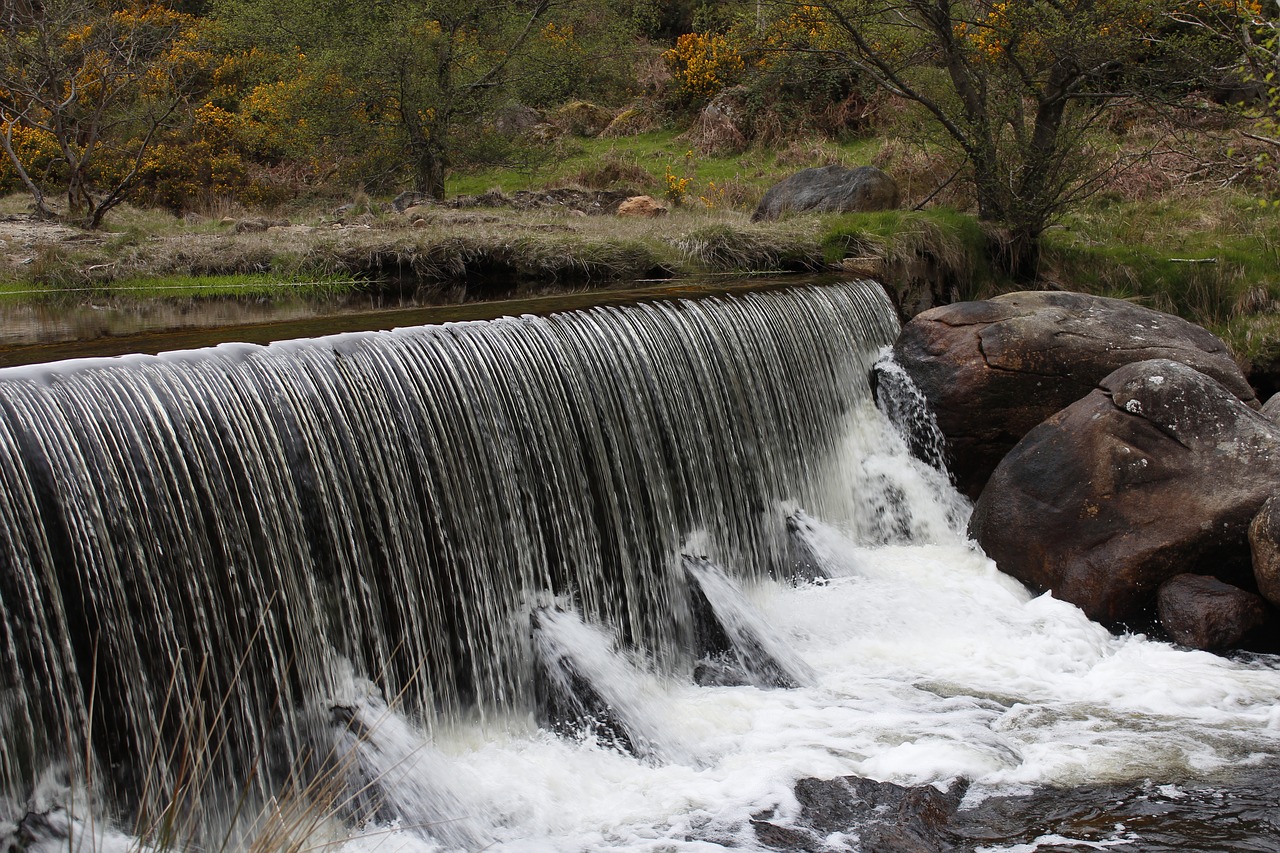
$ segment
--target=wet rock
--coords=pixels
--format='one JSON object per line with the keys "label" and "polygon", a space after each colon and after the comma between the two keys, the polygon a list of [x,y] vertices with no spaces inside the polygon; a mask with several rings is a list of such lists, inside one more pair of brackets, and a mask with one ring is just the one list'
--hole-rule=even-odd
{"label": "wet rock", "polygon": [[1249,538],[1254,578],[1260,594],[1272,604],[1280,607],[1280,497],[1272,496],[1266,500],[1250,525]]}
{"label": "wet rock", "polygon": [[739,661],[732,654],[723,653],[702,658],[694,665],[693,676],[694,683],[702,687],[734,687],[751,685],[751,679]]}
{"label": "wet rock", "polygon": [[1158,612],[1160,622],[1174,642],[1186,647],[1204,650],[1220,650],[1237,647],[1246,636],[1264,625],[1269,616],[1261,597],[1207,575],[1179,574],[1162,584],[1158,593]]}
{"label": "wet rock", "polygon": [[787,213],[806,212],[849,212],[890,210],[899,207],[899,193],[896,181],[886,173],[874,167],[864,166],[851,169],[833,165],[802,170],[774,185],[765,193],[752,217],[752,221],[774,220]]}
{"label": "wet rock", "polygon": [[563,737],[578,739],[589,737],[641,758],[652,756],[655,750],[653,742],[629,723],[620,709],[591,679],[578,658],[567,649],[552,643],[536,641],[546,621],[558,618],[556,612],[541,607],[530,614],[530,625],[535,641],[533,684],[539,724]]}
{"label": "wet rock", "polygon": [[[1042,788],[1024,796],[994,796],[959,812],[949,827],[966,849],[1053,851],[1059,853],[1099,850],[1133,853],[1272,850],[1280,828],[1280,810],[1277,806],[1277,774],[1274,767],[1251,768],[1238,765],[1205,780],[1188,780],[1184,775],[1116,784],[1095,783],[1068,788]],[[1072,845],[1044,844],[1046,835],[1077,839]]]}
{"label": "wet rock", "polygon": [[831,578],[831,573],[821,556],[814,547],[815,523],[811,517],[801,510],[796,510],[787,515],[785,522],[787,533],[787,564],[782,571],[787,579],[799,582],[811,582],[825,580]]}
{"label": "wet rock", "polygon": [[748,603],[722,569],[701,556],[683,555],[682,564],[687,584],[694,627],[695,649],[701,660],[695,669],[695,681],[701,686],[735,686],[749,683],[761,688],[794,688],[800,686],[802,675],[772,650],[770,641],[762,634],[768,627]]}
{"label": "wet rock", "polygon": [[1212,574],[1230,583],[1249,585],[1248,527],[1280,479],[1280,429],[1216,380],[1173,360],[1152,360],[1124,366],[1102,380],[1099,388],[1030,431],[999,464],[973,511],[969,531],[1002,570],[1032,587],[1078,605],[1093,619],[1109,625],[1138,624],[1152,615],[1157,587],[1173,576],[1190,570]]}
{"label": "wet rock", "polygon": [[948,828],[957,811],[968,785],[956,784],[945,792],[929,785],[907,788],[893,783],[849,776],[828,780],[802,779],[795,785],[794,794],[802,809],[793,826],[784,826],[758,818],[752,821],[759,842],[775,849],[790,850],[824,849],[822,842],[833,833],[853,834],[859,838],[858,849],[864,853],[940,853],[957,850]]}
{"label": "wet rock", "polygon": [[623,217],[655,218],[665,216],[668,212],[667,208],[648,195],[630,197],[619,205],[616,212],[616,216]]}
{"label": "wet rock", "polygon": [[781,826],[763,819],[753,819],[751,823],[758,841],[764,846],[775,850],[792,851],[799,853],[817,853],[828,849],[821,839],[813,832]]}
{"label": "wet rock", "polygon": [[960,490],[975,499],[1000,460],[1026,433],[1046,418],[1091,392],[1104,377],[1125,364],[1161,357],[1183,363],[1216,379],[1241,400],[1256,406],[1255,395],[1222,340],[1203,329],[1176,317],[1119,300],[1057,291],[1012,293],[985,301],[950,304],[921,313],[904,327],[894,347],[894,355],[928,399],[947,442],[952,470]]}

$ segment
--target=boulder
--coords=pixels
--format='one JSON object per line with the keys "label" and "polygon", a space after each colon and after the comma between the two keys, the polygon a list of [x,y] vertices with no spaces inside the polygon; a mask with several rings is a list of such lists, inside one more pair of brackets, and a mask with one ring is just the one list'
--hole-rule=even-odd
{"label": "boulder", "polygon": [[603,138],[617,138],[636,135],[653,129],[658,125],[659,121],[652,111],[643,107],[634,107],[624,111],[614,118],[606,128],[599,134]]}
{"label": "boulder", "polygon": [[290,224],[288,220],[274,220],[261,218],[237,220],[232,228],[235,234],[256,233],[262,233],[274,228],[288,227]]}
{"label": "boulder", "polygon": [[429,204],[434,200],[428,194],[414,190],[408,190],[401,193],[394,198],[391,204],[394,211],[402,214],[407,210],[412,207]]}
{"label": "boulder", "polygon": [[1273,394],[1261,408],[1262,413],[1275,421],[1280,422],[1280,393]]}
{"label": "boulder", "polygon": [[1236,584],[1251,585],[1247,528],[1280,479],[1280,428],[1217,381],[1179,362],[1153,359],[1125,366],[1104,378],[1097,389],[1031,430],[998,465],[975,507],[968,531],[1002,570],[1032,587],[1078,605],[1093,619],[1112,626],[1139,623],[1150,617],[1157,587],[1175,574],[1199,570]]}
{"label": "boulder", "polygon": [[1019,292],[984,301],[955,303],[926,311],[905,325],[894,347],[895,356],[928,399],[947,442],[952,472],[961,491],[975,499],[1000,459],[1035,425],[1093,390],[1103,377],[1125,364],[1161,357],[1184,363],[1216,379],[1248,405],[1257,406],[1255,395],[1223,342],[1211,333],[1182,319],[1120,300],[1063,292]]}
{"label": "boulder", "polygon": [[631,217],[654,218],[666,215],[669,211],[650,196],[643,195],[629,198],[622,202],[617,208],[616,215],[620,217]]}
{"label": "boulder", "polygon": [[969,784],[956,781],[946,792],[927,784],[910,787],[853,776],[824,780],[803,777],[794,785],[794,794],[801,811],[792,826],[779,826],[768,819],[772,815],[756,815],[752,821],[757,840],[768,847],[787,851],[830,850],[826,842],[833,833],[859,837],[857,849],[870,853],[948,853],[959,850],[950,827]]}
{"label": "boulder", "polygon": [[889,210],[899,207],[899,193],[897,184],[891,176],[875,167],[865,166],[852,169],[834,165],[805,169],[772,186],[765,194],[752,216],[752,221],[773,220],[792,212],[852,212]]}
{"label": "boulder", "polygon": [[543,114],[534,108],[519,104],[509,104],[498,110],[494,119],[494,129],[500,136],[509,137],[516,137],[529,132],[537,126],[544,123]]}
{"label": "boulder", "polygon": [[736,86],[721,91],[702,109],[692,127],[682,138],[687,139],[700,153],[709,155],[739,153],[748,147],[751,133],[750,118],[752,111],[749,105],[750,93],[746,86]]}
{"label": "boulder", "polygon": [[615,116],[613,111],[584,101],[574,101],[562,106],[549,116],[550,122],[565,132],[579,137],[595,137],[611,124]]}
{"label": "boulder", "polygon": [[1160,586],[1157,599],[1159,620],[1173,641],[1183,646],[1204,650],[1222,650],[1238,647],[1244,638],[1264,625],[1268,619],[1268,609],[1262,598],[1257,595],[1208,576],[1183,573],[1175,576]]}
{"label": "boulder", "polygon": [[1272,604],[1280,607],[1280,497],[1272,495],[1263,505],[1250,525],[1249,538],[1254,578],[1261,595]]}

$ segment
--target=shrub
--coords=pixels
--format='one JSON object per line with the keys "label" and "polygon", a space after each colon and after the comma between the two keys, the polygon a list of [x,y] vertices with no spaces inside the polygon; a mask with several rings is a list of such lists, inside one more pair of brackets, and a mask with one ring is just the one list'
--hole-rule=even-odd
{"label": "shrub", "polygon": [[745,65],[741,54],[725,35],[713,33],[687,33],[679,37],[674,47],[663,54],[684,97],[689,100],[703,100],[708,99],[735,82],[745,70]]}
{"label": "shrub", "polygon": [[[0,125],[0,133],[10,134],[14,151],[30,175],[39,182],[41,177],[55,173],[61,161],[61,154],[55,137],[48,132],[13,122]],[[0,192],[8,192],[21,188],[17,171],[7,156],[0,152]]]}

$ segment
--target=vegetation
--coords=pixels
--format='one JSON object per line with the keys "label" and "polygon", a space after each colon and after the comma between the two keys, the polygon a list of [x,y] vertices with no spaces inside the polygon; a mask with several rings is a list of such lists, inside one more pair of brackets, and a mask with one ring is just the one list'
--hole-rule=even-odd
{"label": "vegetation", "polygon": [[45,202],[43,185],[49,178],[65,186],[69,208],[90,228],[99,227],[105,214],[126,199],[140,176],[149,147],[186,99],[196,72],[188,56],[198,39],[195,18],[160,5],[115,7],[90,0],[49,0],[39,3],[18,2],[7,6],[4,35],[0,49],[0,143],[16,176],[32,195],[38,215],[52,216]]}
{"label": "vegetation", "polygon": [[[1274,277],[1276,234],[1266,215],[1280,197],[1275,158],[1280,155],[1280,19],[1253,0],[924,0],[694,3],[689,0],[542,0],[502,3],[47,0],[9,4],[0,15],[0,190],[25,193],[35,214],[56,225],[94,228],[92,236],[8,237],[7,290],[106,293],[280,292],[290,279],[348,288],[383,279],[421,281],[449,299],[493,296],[515,287],[597,285],[653,276],[845,266],[893,280],[905,292],[926,282],[932,301],[976,296],[1033,282],[1137,298],[1208,324],[1259,354],[1280,286]],[[831,163],[881,165],[900,182],[907,209],[885,214],[798,218],[768,227],[747,224],[747,215],[770,183],[800,168]],[[636,191],[664,200],[672,213],[654,222],[567,216],[565,204],[503,212],[486,207],[516,193]],[[436,203],[421,213],[397,213],[388,200],[405,189],[427,198],[482,196],[471,209]]]}

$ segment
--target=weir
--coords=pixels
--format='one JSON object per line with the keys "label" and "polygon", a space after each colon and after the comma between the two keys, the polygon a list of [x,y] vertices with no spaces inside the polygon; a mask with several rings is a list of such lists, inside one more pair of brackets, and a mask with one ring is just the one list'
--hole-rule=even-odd
{"label": "weir", "polygon": [[444,720],[529,711],[534,704],[531,613],[551,603],[565,604],[665,673],[691,674],[696,651],[681,549],[690,534],[740,580],[785,573],[790,559],[786,518],[800,507],[821,517],[855,518],[858,501],[841,460],[849,428],[872,408],[869,372],[898,325],[880,287],[858,282],[293,341],[0,370],[0,784],[0,820],[16,820],[52,766],[85,785],[102,806],[144,827],[167,807],[226,824],[245,794],[264,799],[322,759],[335,722],[363,719],[343,693],[352,673],[426,731]]}

